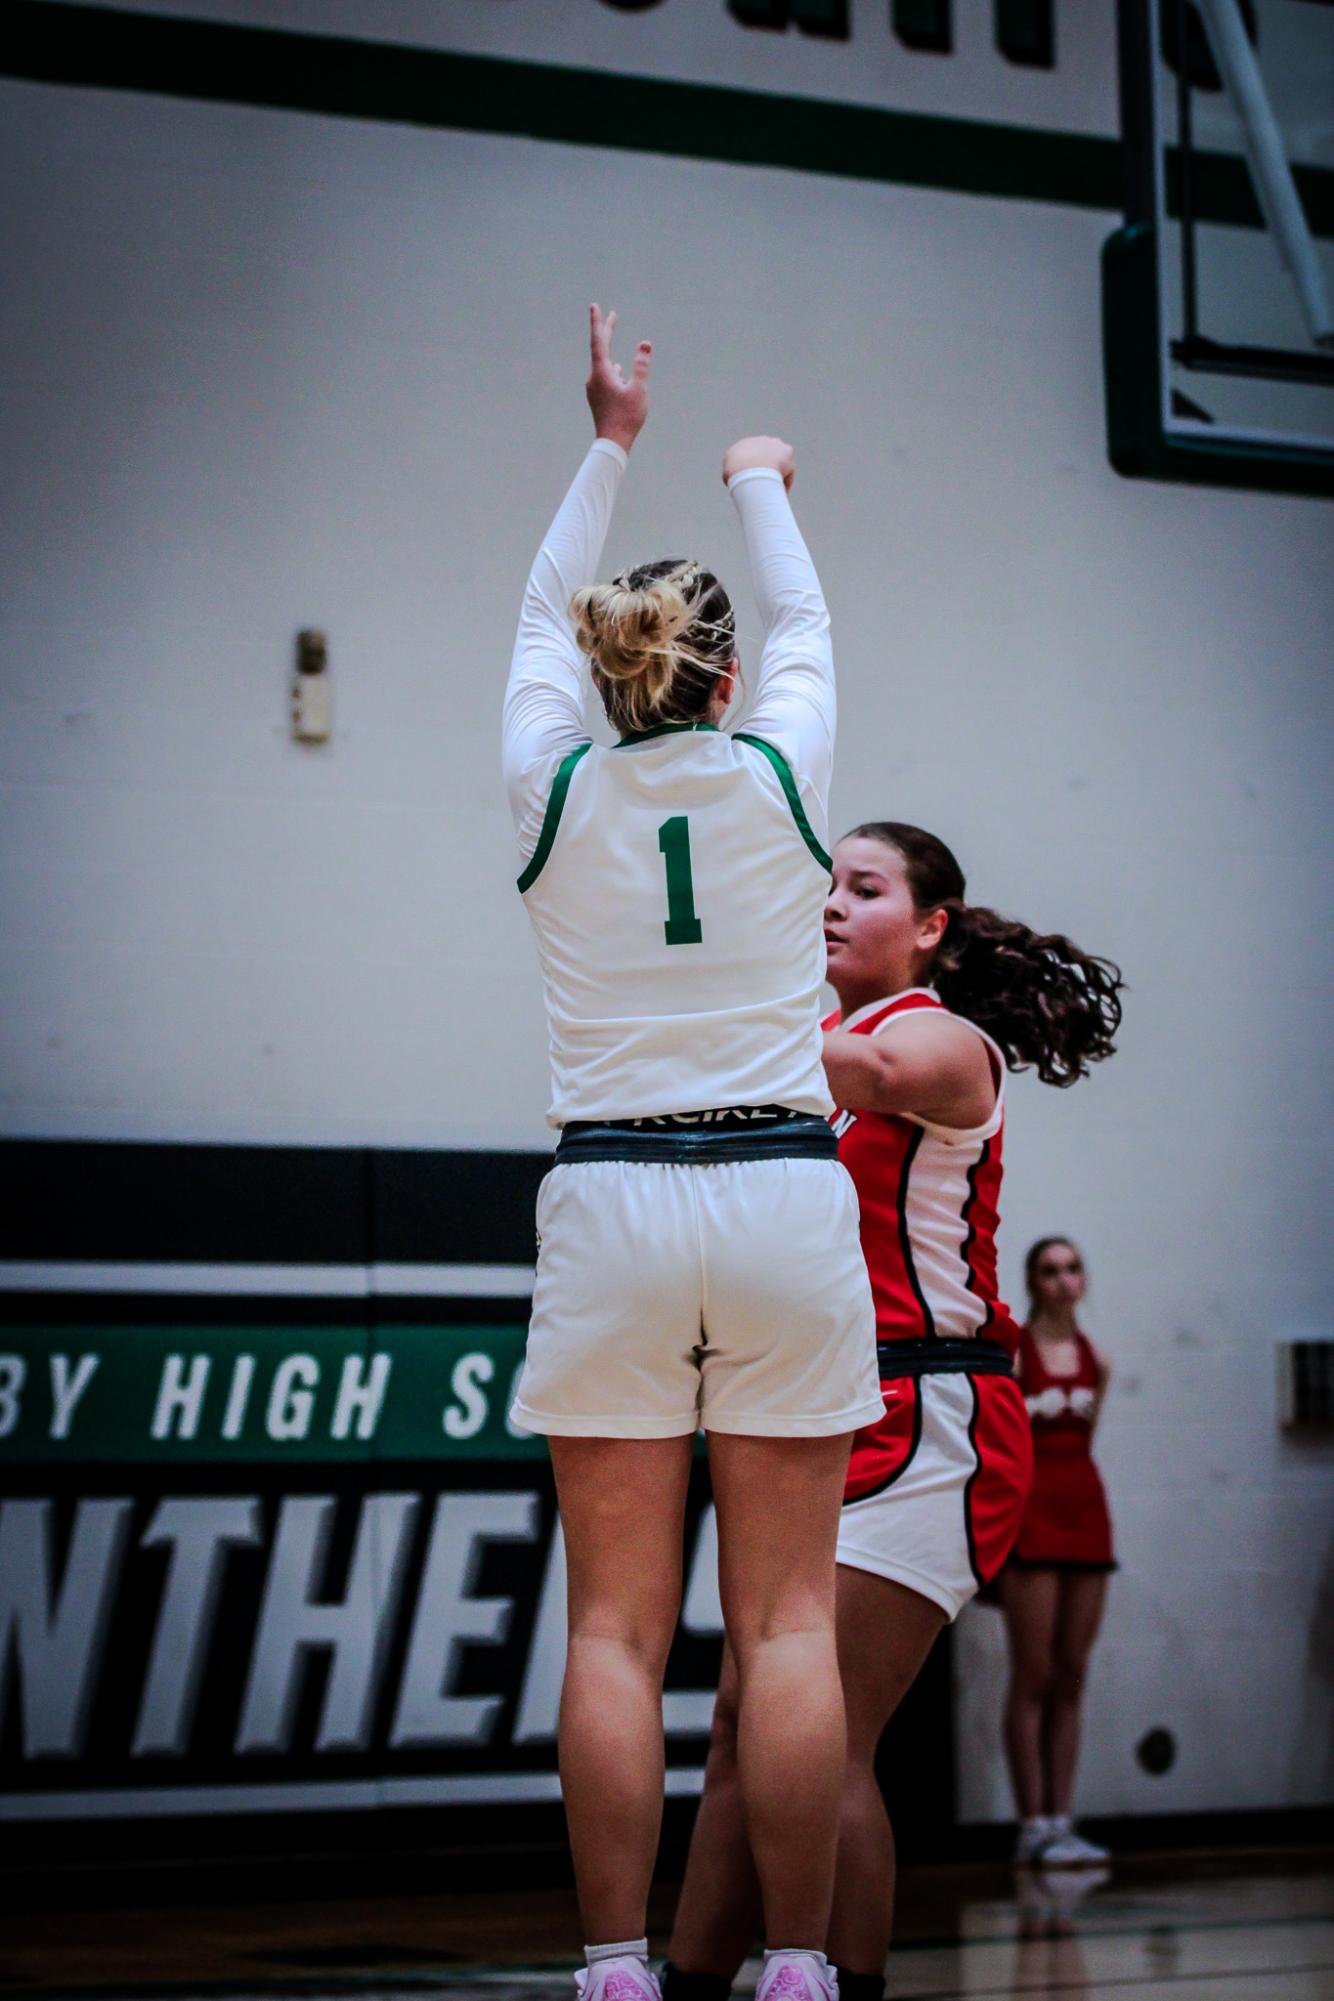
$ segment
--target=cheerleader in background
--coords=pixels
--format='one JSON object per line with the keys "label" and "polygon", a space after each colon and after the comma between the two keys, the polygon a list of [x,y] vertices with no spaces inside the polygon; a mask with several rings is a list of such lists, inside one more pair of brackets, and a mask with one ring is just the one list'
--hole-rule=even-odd
{"label": "cheerleader in background", "polygon": [[1111,1374],[1108,1361],[1077,1325],[1076,1310],[1086,1291],[1085,1266],[1079,1250],[1067,1237],[1043,1237],[1028,1250],[1025,1273],[1031,1312],[1019,1338],[1015,1367],[1032,1423],[1035,1474],[1028,1504],[1000,1587],[1012,1663],[1005,1719],[1006,1749],[1020,1823],[1016,1860],[1025,1866],[1081,1867],[1107,1860],[1107,1850],[1079,1835],[1072,1822],[1072,1797],[1079,1745],[1082,1700],[1089,1657],[1103,1617],[1109,1573],[1115,1568],[1109,1506],[1090,1447]]}

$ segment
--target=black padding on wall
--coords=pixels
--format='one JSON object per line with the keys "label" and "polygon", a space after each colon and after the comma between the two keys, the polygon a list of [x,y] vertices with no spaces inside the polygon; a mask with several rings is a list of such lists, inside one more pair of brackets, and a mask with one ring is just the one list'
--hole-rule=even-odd
{"label": "black padding on wall", "polygon": [[551,1166],[550,1155],[513,1152],[385,1152],[372,1153],[375,1257],[381,1263],[421,1262],[532,1265],[536,1257],[534,1209],[538,1184]]}
{"label": "black padding on wall", "polygon": [[30,1262],[115,1261],[177,1263],[332,1264],[409,1263],[534,1264],[536,1252],[534,1209],[537,1186],[552,1162],[549,1153],[475,1150],[377,1150],[354,1148],[42,1141],[0,1141],[0,1167],[8,1197],[0,1209],[0,1259]]}
{"label": "black padding on wall", "polygon": [[367,1262],[370,1254],[364,1154],[358,1149],[99,1142],[13,1141],[0,1143],[0,1171],[9,1194],[0,1208],[0,1257],[13,1260],[304,1263]]}

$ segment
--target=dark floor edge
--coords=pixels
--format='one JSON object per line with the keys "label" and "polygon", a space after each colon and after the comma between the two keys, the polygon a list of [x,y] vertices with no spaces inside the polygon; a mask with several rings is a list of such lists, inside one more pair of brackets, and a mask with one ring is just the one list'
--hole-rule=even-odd
{"label": "dark floor edge", "polygon": [[[1082,1832],[1112,1849],[1116,1856],[1177,1851],[1288,1847],[1328,1848],[1332,1821],[1332,1806],[1314,1805],[1135,1815],[1080,1815],[1077,1821]],[[1015,1822],[1008,1821],[960,1825],[955,1831],[950,1860],[981,1861],[1010,1857],[1015,1839]]]}
{"label": "dark floor edge", "polygon": [[[452,1840],[420,1845],[413,1824],[435,1809],[399,1809],[386,1829],[377,1815],[375,1836],[344,1823],[335,1842],[320,1839],[328,1824],[309,1814],[284,1815],[290,1826],[246,1822],[247,1839],[230,1853],[222,1843],[167,1855],[154,1845],[114,1860],[92,1852],[74,1859],[38,1842],[19,1849],[20,1829],[12,1828],[0,1861],[0,1890],[15,1908],[49,1900],[65,1908],[127,1907],[148,1890],[150,1903],[281,1901],[300,1894],[369,1895],[387,1887],[409,1893],[439,1891],[442,1882],[471,1894],[525,1887],[566,1887],[571,1882],[562,1811],[555,1801],[529,1811],[529,1843],[518,1845],[496,1809],[456,1811]],[[1112,1848],[1114,1862],[1135,1866],[1139,1858],[1209,1856],[1225,1871],[1243,1854],[1262,1859],[1297,1853],[1334,1860],[1330,1809],[1316,1806],[1162,1815],[1080,1817],[1080,1828]],[[1014,1840],[1013,1822],[957,1827],[903,1860],[904,1871],[1010,1861]],[[658,1880],[670,1883],[680,1874],[696,1801],[668,1799]],[[497,1864],[503,1857],[503,1882],[496,1883]],[[218,1832],[199,1823],[201,1838]]]}

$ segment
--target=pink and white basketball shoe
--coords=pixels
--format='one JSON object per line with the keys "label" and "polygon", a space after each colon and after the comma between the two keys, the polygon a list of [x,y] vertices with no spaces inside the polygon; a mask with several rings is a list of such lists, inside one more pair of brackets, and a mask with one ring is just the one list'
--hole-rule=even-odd
{"label": "pink and white basketball shoe", "polygon": [[656,1976],[643,1959],[632,1954],[598,1961],[591,1967],[576,1971],[575,1984],[579,2001],[662,2001],[661,1990]]}
{"label": "pink and white basketball shoe", "polygon": [[756,1990],[755,2001],[838,2001],[837,1972],[821,1952],[804,1950],[800,1951],[765,1951],[763,1971]]}

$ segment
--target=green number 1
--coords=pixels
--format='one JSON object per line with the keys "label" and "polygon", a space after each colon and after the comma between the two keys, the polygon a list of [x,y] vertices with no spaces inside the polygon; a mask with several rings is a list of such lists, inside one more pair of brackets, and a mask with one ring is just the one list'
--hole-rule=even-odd
{"label": "green number 1", "polygon": [[702,941],[702,927],[695,910],[687,816],[681,815],[667,820],[658,830],[658,846],[665,857],[669,915],[664,927],[667,946],[698,943]]}

